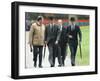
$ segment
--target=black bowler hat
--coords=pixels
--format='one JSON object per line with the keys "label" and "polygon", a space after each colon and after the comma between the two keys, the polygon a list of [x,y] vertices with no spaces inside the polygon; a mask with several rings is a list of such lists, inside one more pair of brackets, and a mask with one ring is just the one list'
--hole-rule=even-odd
{"label": "black bowler hat", "polygon": [[76,18],[72,17],[71,16],[70,21],[75,21],[75,19]]}
{"label": "black bowler hat", "polygon": [[55,18],[53,16],[49,16],[49,20],[53,20]]}

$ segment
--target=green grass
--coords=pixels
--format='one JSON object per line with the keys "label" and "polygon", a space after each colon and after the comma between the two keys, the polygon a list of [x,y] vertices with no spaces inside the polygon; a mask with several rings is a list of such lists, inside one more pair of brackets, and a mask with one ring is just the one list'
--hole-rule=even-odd
{"label": "green grass", "polygon": [[[76,60],[76,65],[81,66],[85,65],[89,65],[89,53],[90,55],[89,50],[89,45],[90,47],[89,42],[89,27],[88,26],[86,27],[81,27],[82,37],[82,41],[81,45],[82,51],[82,59],[80,58],[80,54],[79,45],[77,49]],[[71,52],[69,50],[68,48],[68,52]]]}

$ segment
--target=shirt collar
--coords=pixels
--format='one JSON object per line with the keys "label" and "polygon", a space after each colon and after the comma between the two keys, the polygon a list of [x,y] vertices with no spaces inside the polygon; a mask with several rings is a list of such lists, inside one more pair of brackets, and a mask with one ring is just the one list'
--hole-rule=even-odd
{"label": "shirt collar", "polygon": [[35,23],[39,26],[43,26],[41,25],[37,22]]}
{"label": "shirt collar", "polygon": [[54,23],[51,23],[49,24],[54,26]]}
{"label": "shirt collar", "polygon": [[72,25],[71,23],[71,26],[76,26],[75,25],[75,23]]}

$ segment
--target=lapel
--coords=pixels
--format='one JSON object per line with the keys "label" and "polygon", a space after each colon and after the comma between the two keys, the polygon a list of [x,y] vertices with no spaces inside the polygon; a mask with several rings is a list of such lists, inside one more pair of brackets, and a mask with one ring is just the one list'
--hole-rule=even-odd
{"label": "lapel", "polygon": [[52,32],[54,32],[55,24],[53,24],[52,28]]}
{"label": "lapel", "polygon": [[[69,31],[72,32],[71,28],[71,24],[69,27]],[[76,24],[75,27],[73,31],[76,31]]]}
{"label": "lapel", "polygon": [[50,23],[48,26],[48,31],[51,32]]}
{"label": "lapel", "polygon": [[69,32],[71,32],[71,26],[68,27]]}
{"label": "lapel", "polygon": [[65,34],[66,30],[66,27],[65,29],[63,25],[62,24],[62,29],[61,33]]}
{"label": "lapel", "polygon": [[65,29],[63,25],[62,26],[62,31]]}
{"label": "lapel", "polygon": [[48,27],[49,33],[52,33],[52,29],[49,23]]}

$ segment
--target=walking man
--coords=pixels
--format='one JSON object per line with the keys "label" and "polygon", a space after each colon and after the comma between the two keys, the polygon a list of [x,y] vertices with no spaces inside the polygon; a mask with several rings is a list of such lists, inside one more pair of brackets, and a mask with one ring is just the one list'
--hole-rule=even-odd
{"label": "walking man", "polygon": [[58,39],[57,39],[59,28],[54,22],[54,17],[50,16],[49,19],[49,23],[46,27],[45,32],[45,43],[47,44],[49,51],[49,58],[50,66],[53,67],[55,66],[55,62],[56,52],[56,48],[55,44],[59,43],[58,42]]}
{"label": "walking man", "polygon": [[61,50],[61,57],[63,67],[65,64],[64,62],[67,54],[66,55],[67,45],[67,40],[68,42],[67,33],[67,28],[65,27],[64,26],[61,19],[58,20],[58,25],[60,29],[59,35],[60,35],[59,41],[59,45]]}
{"label": "walking man", "polygon": [[78,42],[78,37],[79,39],[79,44],[81,44],[82,38],[82,36],[80,28],[77,24],[76,26],[76,21],[74,17],[71,17],[70,20],[70,24],[67,28],[67,30],[68,42],[71,53],[71,65],[74,66],[75,66],[75,59],[77,50]]}
{"label": "walking man", "polygon": [[[41,69],[42,67],[42,53],[44,42],[44,36],[45,28],[43,24],[43,17],[42,16],[38,16],[37,21],[33,23],[32,23],[29,34],[29,42],[31,50],[32,51],[33,51],[33,55],[34,67],[38,66],[37,65],[37,58],[39,54],[39,64],[38,65]],[[33,46],[33,49],[32,48]]]}

